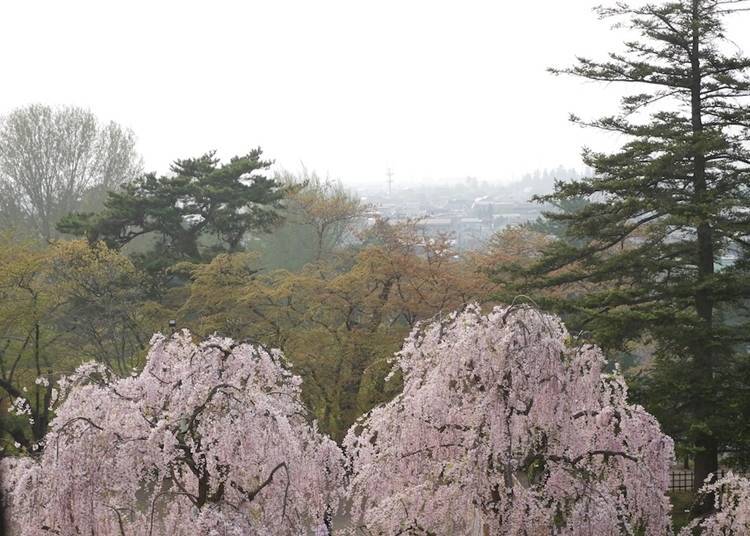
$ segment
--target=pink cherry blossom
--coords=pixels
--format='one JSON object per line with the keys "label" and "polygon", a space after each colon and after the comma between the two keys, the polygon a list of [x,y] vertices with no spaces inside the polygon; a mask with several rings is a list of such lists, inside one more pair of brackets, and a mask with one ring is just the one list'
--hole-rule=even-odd
{"label": "pink cherry blossom", "polygon": [[46,439],[45,449],[38,460],[6,461],[5,485],[12,527],[19,535],[43,534],[217,536],[260,534],[312,534],[324,521],[326,512],[337,509],[344,474],[340,449],[310,422],[300,399],[300,379],[286,368],[281,353],[215,336],[196,346],[186,331],[167,338],[155,335],[142,373],[120,380],[99,364],[86,364],[59,385],[63,398]]}
{"label": "pink cherry blossom", "polygon": [[701,491],[705,494],[711,493],[714,497],[714,512],[705,518],[695,520],[680,532],[680,536],[693,536],[697,528],[702,536],[714,536],[743,535],[750,534],[750,480],[736,475],[731,472],[723,478],[713,483],[705,485]]}
{"label": "pink cherry blossom", "polygon": [[349,487],[357,533],[377,535],[414,534],[433,535],[580,535],[601,536],[631,534],[665,535],[671,532],[667,492],[669,468],[673,460],[673,441],[662,433],[653,415],[627,401],[627,388],[619,373],[605,374],[605,360],[596,346],[575,344],[559,319],[526,307],[497,307],[486,317],[475,304],[443,320],[416,328],[396,358],[404,379],[403,393],[387,404],[373,410],[351,428],[344,442],[352,475]]}

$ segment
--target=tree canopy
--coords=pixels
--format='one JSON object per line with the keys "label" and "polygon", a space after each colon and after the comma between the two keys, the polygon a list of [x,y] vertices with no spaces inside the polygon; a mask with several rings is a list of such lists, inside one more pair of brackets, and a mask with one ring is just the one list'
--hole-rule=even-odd
{"label": "tree canopy", "polygon": [[31,242],[20,242],[4,234],[0,236],[0,405],[11,410],[0,415],[0,447],[6,450],[21,450],[32,453],[44,436],[53,413],[50,407],[55,383],[61,374],[70,373],[82,360],[97,359],[119,374],[126,375],[138,364],[152,332],[159,327],[155,306],[146,300],[142,277],[129,259],[101,244],[91,247],[84,241],[59,242],[45,248]]}
{"label": "tree canopy", "polygon": [[487,294],[483,284],[488,279],[475,271],[473,263],[455,257],[450,247],[442,240],[429,241],[412,225],[396,225],[380,222],[370,233],[371,244],[356,251],[341,252],[326,262],[315,262],[296,272],[284,270],[261,270],[261,257],[253,253],[222,254],[208,263],[192,265],[186,269],[190,279],[189,295],[176,315],[181,324],[200,334],[222,333],[239,339],[249,337],[282,350],[304,380],[303,396],[323,429],[337,440],[342,438],[350,424],[363,412],[393,396],[398,391],[399,383],[382,381],[390,368],[386,362],[416,322],[446,312]]}

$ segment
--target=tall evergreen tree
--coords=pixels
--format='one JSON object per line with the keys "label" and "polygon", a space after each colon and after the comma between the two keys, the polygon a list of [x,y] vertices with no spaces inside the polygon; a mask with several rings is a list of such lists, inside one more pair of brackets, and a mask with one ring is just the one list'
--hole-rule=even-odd
{"label": "tall evergreen tree", "polygon": [[750,449],[743,441],[738,403],[747,374],[747,342],[750,338],[750,322],[736,313],[750,296],[750,149],[747,138],[750,133],[750,59],[742,56],[724,35],[724,17],[749,8],[741,0],[673,0],[656,4],[617,3],[613,8],[596,8],[599,15],[640,36],[602,62],[580,57],[574,67],[552,71],[594,81],[625,83],[638,88],[636,93],[623,97],[619,114],[588,122],[572,116],[574,122],[623,136],[626,141],[618,151],[608,154],[585,149],[582,158],[594,172],[593,176],[557,185],[554,193],[537,200],[555,203],[582,198],[591,201],[576,211],[551,213],[547,217],[564,225],[571,240],[557,240],[526,273],[525,287],[537,288],[575,282],[593,283],[592,291],[552,303],[607,345],[615,348],[630,340],[648,339],[655,349],[655,360],[649,371],[646,400],[671,434],[694,454],[695,487],[717,468],[720,453]]}

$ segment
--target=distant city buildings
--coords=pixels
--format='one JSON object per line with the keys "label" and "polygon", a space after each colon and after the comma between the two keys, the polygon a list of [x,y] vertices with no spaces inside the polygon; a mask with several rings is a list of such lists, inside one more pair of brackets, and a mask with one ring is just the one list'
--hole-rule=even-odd
{"label": "distant city buildings", "polygon": [[564,180],[581,176],[574,170],[558,170],[534,173],[513,184],[490,184],[472,179],[467,179],[452,185],[423,185],[404,188],[389,183],[390,188],[378,186],[360,188],[358,192],[372,208],[371,219],[379,217],[395,222],[410,220],[419,220],[418,226],[422,228],[427,236],[448,235],[459,250],[480,249],[493,234],[509,226],[519,225],[537,219],[547,207],[531,200],[534,195],[550,193],[553,189],[555,180]]}

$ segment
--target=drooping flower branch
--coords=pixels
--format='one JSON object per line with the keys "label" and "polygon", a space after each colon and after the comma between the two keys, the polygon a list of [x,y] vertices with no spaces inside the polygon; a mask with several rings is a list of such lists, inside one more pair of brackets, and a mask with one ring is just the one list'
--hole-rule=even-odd
{"label": "drooping flower branch", "polygon": [[300,379],[287,370],[280,353],[255,345],[214,337],[196,346],[186,331],[167,338],[155,335],[143,372],[127,379],[117,379],[100,365],[87,364],[60,385],[65,400],[59,405],[39,461],[14,464],[9,515],[18,534],[70,534],[157,535],[304,533],[324,523],[325,514],[337,508],[343,476],[340,449],[310,423],[300,399]]}
{"label": "drooping flower branch", "polygon": [[605,360],[596,346],[574,346],[560,320],[527,307],[496,308],[485,317],[476,304],[446,319],[415,329],[396,358],[404,377],[404,392],[389,403],[372,411],[349,431],[344,443],[353,475],[350,483],[355,519],[368,534],[483,534],[487,535],[560,534],[579,535],[666,534],[671,531],[666,493],[674,446],[651,415],[627,401],[627,388],[619,373],[605,374]]}
{"label": "drooping flower branch", "polygon": [[725,477],[703,487],[701,493],[705,495],[712,495],[714,499],[714,512],[703,518],[696,519],[680,532],[680,536],[692,536],[696,534],[703,536],[720,536],[750,534],[750,480],[729,472]]}

